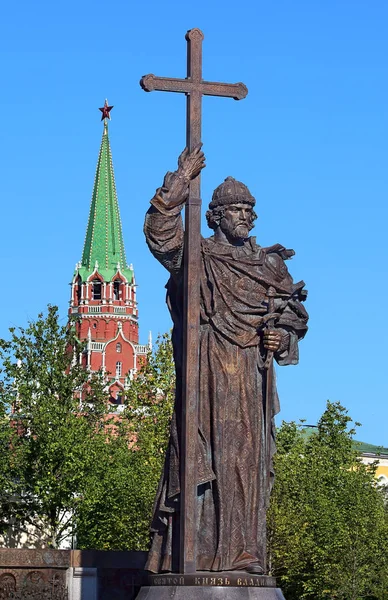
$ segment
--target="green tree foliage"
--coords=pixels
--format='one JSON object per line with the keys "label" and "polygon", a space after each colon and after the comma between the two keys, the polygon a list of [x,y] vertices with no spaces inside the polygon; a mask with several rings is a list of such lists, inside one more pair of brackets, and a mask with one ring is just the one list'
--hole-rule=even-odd
{"label": "green tree foliage", "polygon": [[275,463],[276,477],[268,519],[269,562],[271,572],[277,577],[287,599],[327,600],[332,599],[354,600],[369,599],[382,600],[388,598],[388,522],[384,491],[375,482],[376,465],[364,465],[359,460],[353,444],[354,429],[349,429],[350,419],[341,404],[329,402],[315,432],[310,436],[304,436],[300,428],[294,423],[283,423],[278,433]]}
{"label": "green tree foliage", "polygon": [[147,550],[149,541],[149,529],[153,505],[158,482],[162,471],[174,401],[175,375],[170,335],[166,334],[158,339],[154,353],[148,355],[148,360],[132,382],[126,394],[126,409],[117,420],[113,435],[102,450],[103,457],[88,478],[84,494],[84,499],[80,507],[78,529],[78,547],[83,548]]}
{"label": "green tree foliage", "polygon": [[[40,314],[35,322],[30,322],[27,328],[10,328],[11,340],[0,340],[0,356],[2,364],[2,377],[0,385],[0,431],[2,479],[1,513],[3,528],[17,523],[14,533],[21,535],[31,524],[39,538],[52,547],[57,547],[63,539],[73,533],[80,493],[85,475],[92,468],[95,452],[96,440],[103,437],[103,432],[98,433],[106,408],[104,385],[99,374],[91,376],[78,364],[73,364],[72,348],[78,345],[72,327],[59,325],[57,307],[49,306],[47,315]],[[82,403],[75,397],[80,390],[84,390]]]}
{"label": "green tree foliage", "polygon": [[[148,545],[150,520],[154,498],[163,463],[173,405],[175,376],[170,337],[166,334],[158,340],[155,350],[130,386],[126,399],[127,409],[120,413],[108,405],[106,388],[101,374],[89,374],[74,358],[73,349],[82,350],[72,328],[60,324],[56,307],[49,306],[47,315],[42,314],[26,328],[11,328],[9,340],[0,340],[0,357],[2,365],[0,391],[0,534],[12,530],[12,537],[21,536],[29,530],[29,536],[35,535],[37,545],[43,544],[55,547],[71,536],[77,539],[79,548],[114,549],[146,549]],[[78,400],[82,389],[82,401]]]}
{"label": "green tree foliage", "polygon": [[[25,329],[12,329],[10,341],[0,340],[2,375],[0,384],[0,525],[18,524],[19,531],[32,523],[40,541],[56,548],[68,534],[76,535],[79,548],[144,550],[148,548],[149,526],[155,494],[163,465],[174,401],[175,377],[171,339],[163,335],[126,392],[126,410],[112,414],[107,405],[105,384],[99,374],[92,376],[73,360],[72,348],[78,343],[71,328],[59,325],[57,309],[50,306],[46,317],[42,315]],[[314,434],[307,437],[295,423],[282,425],[278,434],[275,483],[268,518],[269,564],[271,573],[277,577],[287,600],[382,600],[388,598],[388,525],[386,495],[375,483],[375,467],[360,464],[353,446],[353,429],[349,429],[350,419],[341,405],[329,403]],[[81,388],[85,392],[81,403],[77,396]]]}
{"label": "green tree foliage", "polygon": [[11,506],[18,478],[19,449],[14,441],[16,434],[16,428],[11,426],[8,412],[8,404],[3,399],[3,395],[1,392],[2,386],[0,381],[0,534],[5,534],[7,530]]}

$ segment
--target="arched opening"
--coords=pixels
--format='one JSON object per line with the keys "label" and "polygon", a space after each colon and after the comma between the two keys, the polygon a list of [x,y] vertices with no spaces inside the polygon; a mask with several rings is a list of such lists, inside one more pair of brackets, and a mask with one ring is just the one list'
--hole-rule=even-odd
{"label": "arched opening", "polygon": [[117,361],[116,364],[116,379],[120,377],[121,377],[122,371],[122,363],[121,361]]}
{"label": "arched opening", "polygon": [[117,353],[121,353],[122,351],[122,347],[121,343],[118,342],[116,345],[116,351]]}
{"label": "arched opening", "polygon": [[121,281],[119,280],[115,280],[113,284],[113,299],[115,300],[119,300],[121,299],[122,289]]}
{"label": "arched opening", "polygon": [[76,286],[76,296],[77,304],[80,304],[81,300],[82,292],[82,280],[80,276],[77,277]]}
{"label": "arched opening", "polygon": [[102,296],[102,284],[100,280],[96,279],[92,281],[92,299],[95,300],[101,300]]}
{"label": "arched opening", "polygon": [[115,384],[110,389],[110,395],[109,399],[110,403],[117,406],[122,405],[124,401],[125,395],[122,387]]}

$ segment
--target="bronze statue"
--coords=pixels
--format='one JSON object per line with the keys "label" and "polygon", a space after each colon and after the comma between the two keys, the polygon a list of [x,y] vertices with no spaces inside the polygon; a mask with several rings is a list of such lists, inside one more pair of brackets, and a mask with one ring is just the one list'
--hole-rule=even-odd
{"label": "bronze statue", "polygon": [[[294,284],[284,261],[295,253],[278,244],[266,248],[260,247],[249,233],[256,219],[255,200],[245,185],[228,176],[214,191],[206,217],[213,236],[201,239],[200,267],[197,275],[200,285],[198,433],[196,443],[197,512],[196,567],[198,571],[230,571],[243,570],[260,575],[266,571],[266,515],[273,478],[272,457],[275,449],[273,418],[279,407],[272,365],[272,355],[279,365],[298,364],[298,342],[306,334],[308,316],[301,302],[305,299],[304,281]],[[174,325],[173,340],[177,379],[175,408],[164,469],[157,494],[152,525],[152,543],[146,568],[154,572],[179,571],[180,456],[182,423],[183,280],[184,234],[181,212],[188,196],[190,182],[196,179],[204,166],[204,154],[198,145],[191,153],[186,149],[179,158],[177,171],[166,174],[162,187],[157,190],[146,216],[144,231],[150,251],[170,273],[167,289],[167,301]]]}

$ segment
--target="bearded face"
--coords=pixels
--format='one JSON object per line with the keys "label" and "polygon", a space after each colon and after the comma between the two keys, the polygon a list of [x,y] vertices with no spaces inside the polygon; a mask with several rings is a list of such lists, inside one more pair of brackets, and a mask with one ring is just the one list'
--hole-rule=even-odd
{"label": "bearded face", "polygon": [[242,203],[236,203],[225,207],[223,216],[220,221],[220,228],[227,237],[232,240],[243,240],[248,238],[249,232],[252,229],[254,220],[253,209],[251,205]]}

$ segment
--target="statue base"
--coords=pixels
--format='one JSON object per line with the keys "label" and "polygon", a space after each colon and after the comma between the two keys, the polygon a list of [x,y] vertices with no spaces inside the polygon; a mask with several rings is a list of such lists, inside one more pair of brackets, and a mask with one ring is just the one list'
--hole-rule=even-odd
{"label": "statue base", "polygon": [[146,578],[136,600],[260,600],[285,600],[281,590],[277,588],[275,578],[267,576],[251,575],[245,572],[198,572],[192,575],[173,573],[155,575],[151,574]]}

